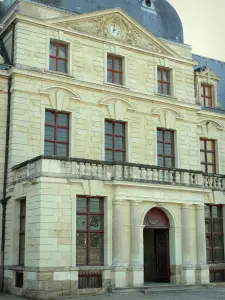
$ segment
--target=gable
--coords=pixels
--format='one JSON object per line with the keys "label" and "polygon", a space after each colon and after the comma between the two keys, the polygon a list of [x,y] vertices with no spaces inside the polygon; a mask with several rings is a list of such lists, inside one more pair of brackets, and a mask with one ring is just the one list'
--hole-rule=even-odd
{"label": "gable", "polygon": [[[79,15],[71,17],[62,18],[59,20],[50,20],[49,22],[54,25],[65,28],[71,31],[78,32],[124,44],[128,45],[155,53],[162,54],[162,55],[179,57],[179,55],[160,40],[144,28],[131,18],[125,13],[119,9],[110,10]],[[109,29],[111,25],[116,25],[120,32],[118,36],[114,37],[111,33]]]}
{"label": "gable", "polygon": [[220,79],[212,70],[207,67],[203,67],[203,68],[196,69],[195,71],[199,76],[211,79],[216,81],[220,80]]}

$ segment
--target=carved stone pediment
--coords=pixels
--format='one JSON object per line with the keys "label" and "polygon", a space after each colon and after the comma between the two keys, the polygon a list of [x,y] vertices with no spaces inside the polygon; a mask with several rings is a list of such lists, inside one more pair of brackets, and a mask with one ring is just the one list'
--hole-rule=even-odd
{"label": "carved stone pediment", "polygon": [[[143,49],[148,51],[165,55],[170,56],[180,56],[176,53],[160,40],[148,31],[143,27],[138,24],[131,18],[125,13],[119,9],[113,9],[106,12],[98,12],[86,14],[78,15],[80,16],[67,17],[57,22],[55,19],[53,24],[62,28],[67,28],[68,30],[82,33],[102,38],[111,40],[138,48]],[[111,24],[116,24],[120,28],[120,32],[118,36],[114,37],[110,32],[109,28]]]}

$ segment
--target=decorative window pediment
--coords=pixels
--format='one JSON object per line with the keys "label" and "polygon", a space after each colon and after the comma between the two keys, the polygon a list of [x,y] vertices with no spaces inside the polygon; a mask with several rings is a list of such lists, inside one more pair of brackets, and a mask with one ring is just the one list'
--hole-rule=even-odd
{"label": "decorative window pediment", "polygon": [[206,107],[219,108],[220,106],[217,95],[217,86],[218,82],[220,79],[215,73],[206,66],[204,66],[195,70],[195,76],[196,96],[196,102],[201,105]]}

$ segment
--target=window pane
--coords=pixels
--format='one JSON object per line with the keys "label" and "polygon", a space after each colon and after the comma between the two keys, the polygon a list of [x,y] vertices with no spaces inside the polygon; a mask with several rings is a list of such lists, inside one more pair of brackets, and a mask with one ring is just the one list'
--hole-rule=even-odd
{"label": "window pane", "polygon": [[114,69],[117,70],[121,70],[121,59],[119,58],[115,58],[114,63]]}
{"label": "window pane", "polygon": [[113,159],[113,151],[107,150],[105,152],[105,160],[108,161],[112,161]]}
{"label": "window pane", "polygon": [[164,161],[162,157],[158,157],[158,166],[164,166]]}
{"label": "window pane", "polygon": [[207,153],[207,162],[210,163],[214,163],[215,161],[214,156],[215,155],[211,153]]}
{"label": "window pane", "polygon": [[204,208],[205,212],[205,218],[209,218],[210,216],[210,207],[209,206],[205,206]]}
{"label": "window pane", "polygon": [[209,175],[210,174],[214,174],[215,172],[215,167],[211,165],[207,165]]}
{"label": "window pane", "polygon": [[123,124],[117,123],[115,125],[115,134],[118,135],[123,135]]}
{"label": "window pane", "polygon": [[25,252],[26,251],[23,250],[19,251],[19,263],[20,265],[24,265],[25,257]]}
{"label": "window pane", "polygon": [[124,147],[123,142],[123,138],[119,137],[116,137],[115,140],[115,149],[122,150]]}
{"label": "window pane", "polygon": [[46,111],[45,114],[45,123],[53,125],[55,124],[54,113],[49,111]]}
{"label": "window pane", "polygon": [[66,141],[64,142],[68,141],[68,130],[63,128],[57,128],[57,133],[56,140],[59,141]]}
{"label": "window pane", "polygon": [[172,144],[165,144],[165,154],[168,155],[172,155]]}
{"label": "window pane", "polygon": [[223,245],[223,236],[221,235],[214,235],[214,247],[221,247],[222,249]]}
{"label": "window pane", "polygon": [[82,198],[78,197],[77,200],[77,212],[86,212],[87,210],[87,203],[86,198]]}
{"label": "window pane", "polygon": [[45,139],[50,140],[54,140],[54,127],[45,126]]}
{"label": "window pane", "polygon": [[223,262],[224,254],[223,253],[223,249],[214,249],[214,261],[219,262]]}
{"label": "window pane", "polygon": [[52,56],[56,56],[56,44],[54,43],[50,43],[50,55]]}
{"label": "window pane", "polygon": [[200,152],[201,160],[201,162],[205,162],[205,152]]}
{"label": "window pane", "polygon": [[107,63],[107,67],[108,69],[112,69],[112,57],[110,56],[108,56]]}
{"label": "window pane", "polygon": [[214,141],[207,141],[207,150],[209,150],[214,151]]}
{"label": "window pane", "polygon": [[201,168],[202,172],[207,173],[206,166],[205,164],[201,164]]}
{"label": "window pane", "polygon": [[172,142],[172,132],[166,131],[165,130],[164,135],[165,142]]}
{"label": "window pane", "polygon": [[205,96],[209,96],[209,87],[205,86]]}
{"label": "window pane", "polygon": [[95,212],[98,213],[103,212],[103,207],[102,203],[103,204],[102,200],[101,200],[97,198],[91,198],[90,201],[90,211],[91,213]]}
{"label": "window pane", "polygon": [[160,155],[164,154],[163,153],[163,143],[158,143],[157,146],[157,153]]}
{"label": "window pane", "polygon": [[208,236],[206,238],[206,246],[207,248],[211,247],[211,238],[212,237]]}
{"label": "window pane", "polygon": [[60,45],[59,48],[59,57],[64,58],[66,58],[67,54],[67,47],[64,45]]}
{"label": "window pane", "polygon": [[50,58],[49,67],[50,70],[55,71],[56,71],[56,59],[52,58]]}
{"label": "window pane", "polygon": [[165,166],[168,167],[172,167],[173,166],[172,163],[172,158],[167,158],[166,156],[165,161]]}
{"label": "window pane", "polygon": [[45,142],[44,150],[44,154],[47,156],[54,155],[54,143],[49,142]]}
{"label": "window pane", "polygon": [[59,70],[57,71],[65,73],[67,72],[67,62],[63,60],[59,60],[58,62],[59,66]]}
{"label": "window pane", "polygon": [[86,234],[84,233],[77,233],[76,236],[76,261],[78,265],[82,265],[86,264],[86,249],[87,241]]}
{"label": "window pane", "polygon": [[57,144],[56,147],[56,154],[57,156],[61,156],[66,157],[67,155],[67,145],[65,144]]}
{"label": "window pane", "polygon": [[205,222],[205,227],[206,233],[211,233],[211,222],[207,220]]}
{"label": "window pane", "polygon": [[112,72],[111,71],[107,71],[107,82],[112,83]]}
{"label": "window pane", "polygon": [[102,216],[90,216],[90,223],[89,225],[91,230],[103,230],[103,221]]}
{"label": "window pane", "polygon": [[105,138],[105,148],[113,148],[113,136],[110,136],[106,135]]}
{"label": "window pane", "polygon": [[169,85],[164,83],[163,86],[163,94],[165,95],[169,95]]}
{"label": "window pane", "polygon": [[114,160],[117,161],[124,161],[124,156],[123,152],[118,152],[116,151],[114,155],[115,155],[115,156]]}
{"label": "window pane", "polygon": [[114,83],[117,84],[122,84],[122,80],[120,79],[122,79],[122,75],[119,73],[114,73]]}
{"label": "window pane", "polygon": [[159,130],[157,130],[157,139],[158,141],[162,141],[163,139],[163,131]]}
{"label": "window pane", "polygon": [[21,217],[20,220],[20,233],[24,232],[25,230],[25,220],[26,222],[25,217]]}
{"label": "window pane", "polygon": [[163,81],[168,82],[169,82],[169,71],[165,70],[163,72]]}
{"label": "window pane", "polygon": [[112,134],[112,123],[110,123],[106,121],[105,124],[105,132],[111,134]]}
{"label": "window pane", "polygon": [[223,224],[222,220],[214,220],[213,223],[213,232],[218,232],[222,233],[223,231]]}
{"label": "window pane", "polygon": [[206,249],[207,259],[207,261],[212,261],[211,252],[211,250],[210,249]]}
{"label": "window pane", "polygon": [[217,206],[212,206],[212,217],[215,218],[217,217]]}
{"label": "window pane", "polygon": [[102,258],[101,260],[103,248],[102,246],[103,240],[103,235],[101,234],[90,234],[90,247],[89,262],[90,264],[95,265],[95,264],[98,265],[102,263]]}
{"label": "window pane", "polygon": [[200,148],[203,150],[205,150],[205,141],[204,140],[200,140]]}
{"label": "window pane", "polygon": [[77,230],[86,230],[87,228],[87,216],[85,215],[86,216],[81,215],[77,215],[76,222]]}
{"label": "window pane", "polygon": [[221,206],[217,206],[217,217],[222,217],[223,216],[222,213],[222,207]]}
{"label": "window pane", "polygon": [[68,122],[69,118],[68,114],[64,114],[58,113],[57,116],[57,125],[68,127]]}
{"label": "window pane", "polygon": [[158,84],[158,93],[161,94],[163,93],[162,89],[162,85],[159,81]]}

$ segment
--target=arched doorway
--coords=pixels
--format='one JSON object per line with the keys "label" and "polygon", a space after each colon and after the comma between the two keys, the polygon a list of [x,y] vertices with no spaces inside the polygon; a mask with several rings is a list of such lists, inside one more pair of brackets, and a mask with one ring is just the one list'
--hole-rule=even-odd
{"label": "arched doorway", "polygon": [[144,230],[143,234],[144,242],[144,280],[147,284],[147,282],[170,282],[170,271],[169,238],[169,220],[167,216],[163,210],[156,208],[152,208],[146,215],[144,221]]}

